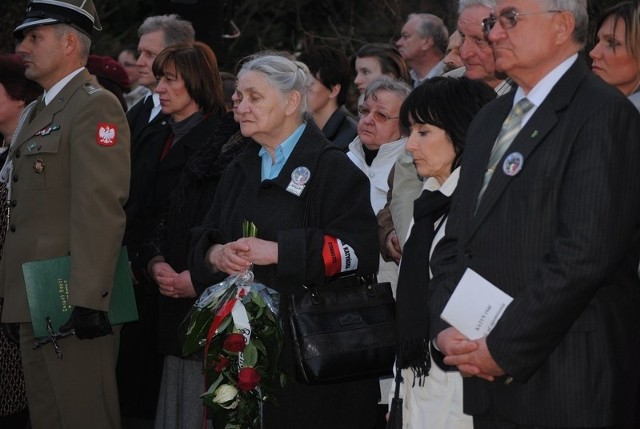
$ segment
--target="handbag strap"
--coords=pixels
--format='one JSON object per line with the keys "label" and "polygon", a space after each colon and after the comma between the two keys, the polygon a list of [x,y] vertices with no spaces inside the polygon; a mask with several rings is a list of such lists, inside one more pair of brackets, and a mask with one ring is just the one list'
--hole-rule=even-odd
{"label": "handbag strap", "polygon": [[[304,229],[307,227],[309,211],[310,207],[311,193],[313,186],[312,186],[315,182],[312,175],[311,182],[309,185],[305,201],[305,206],[302,225]],[[332,150],[337,150],[341,151],[337,146],[331,145],[327,145],[322,148],[317,157],[314,168],[314,175],[317,170],[321,158],[323,154]]]}

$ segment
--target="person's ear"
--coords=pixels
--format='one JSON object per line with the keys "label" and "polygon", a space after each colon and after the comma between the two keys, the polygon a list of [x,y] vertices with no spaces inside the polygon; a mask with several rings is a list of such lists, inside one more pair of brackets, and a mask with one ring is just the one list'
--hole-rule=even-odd
{"label": "person's ear", "polygon": [[556,39],[556,45],[562,45],[568,40],[573,37],[573,33],[576,25],[575,18],[573,14],[567,11],[555,12],[553,17],[554,23],[554,28],[557,34]]}
{"label": "person's ear", "polygon": [[289,116],[293,114],[298,108],[301,102],[301,94],[297,91],[291,91],[287,97],[285,111],[286,115]]}
{"label": "person's ear", "polygon": [[341,90],[341,84],[336,84],[334,85],[333,85],[330,91],[329,97],[330,99],[334,99],[337,98]]}

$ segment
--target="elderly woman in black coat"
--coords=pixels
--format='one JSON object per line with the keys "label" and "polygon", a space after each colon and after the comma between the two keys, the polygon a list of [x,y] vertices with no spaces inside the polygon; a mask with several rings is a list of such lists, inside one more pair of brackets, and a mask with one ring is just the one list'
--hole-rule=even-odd
{"label": "elderly woman in black coat", "polygon": [[[234,99],[234,111],[243,135],[250,139],[247,149],[229,165],[222,178],[216,196],[190,256],[189,266],[194,284],[210,285],[230,274],[238,274],[252,265],[256,280],[280,292],[283,304],[289,295],[303,284],[323,284],[327,278],[346,273],[369,274],[377,272],[376,221],[369,202],[368,180],[340,150],[325,150],[331,144],[305,112],[307,90],[311,77],[306,65],[275,55],[264,54],[248,60],[240,70]],[[295,380],[291,331],[284,323],[284,347],[280,364],[288,375],[286,387],[274,393],[279,405],[265,405],[265,428],[291,429],[334,428],[370,428],[374,427],[379,393],[377,380],[318,386],[303,385]],[[335,244],[349,249],[352,255],[350,261],[323,257],[323,251]],[[257,227],[258,237],[243,238],[242,224],[245,219]],[[280,317],[286,321],[288,309],[281,304]]]}

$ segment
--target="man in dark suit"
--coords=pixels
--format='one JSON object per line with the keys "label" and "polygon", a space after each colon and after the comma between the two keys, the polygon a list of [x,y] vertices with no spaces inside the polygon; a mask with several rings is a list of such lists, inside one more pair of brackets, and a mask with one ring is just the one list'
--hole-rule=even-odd
{"label": "man in dark suit", "polygon": [[[460,179],[448,221],[446,235],[432,258],[433,275],[430,307],[434,345],[444,354],[444,363],[456,366],[465,375],[464,412],[473,415],[475,428],[624,427],[620,416],[634,404],[628,392],[637,392],[638,345],[640,337],[640,280],[636,271],[639,259],[640,181],[640,116],[628,100],[590,73],[578,54],[586,41],[588,20],[585,0],[499,0],[493,14],[484,22],[495,50],[496,65],[517,83],[520,89],[487,105],[470,126]],[[487,338],[470,341],[439,317],[459,279],[468,267],[514,298]],[[529,101],[514,132],[511,110],[524,98]]]}
{"label": "man in dark suit", "polygon": [[[139,83],[150,89],[152,93],[133,106],[126,114],[131,130],[131,181],[129,198],[125,206],[126,226],[123,243],[127,246],[130,260],[134,259],[147,236],[154,219],[176,182],[169,184],[159,181],[161,155],[171,132],[168,115],[162,113],[158,94],[153,92],[158,84],[151,69],[156,56],[166,47],[174,44],[193,41],[196,34],[191,23],[174,14],[147,17],[139,28],[138,61]],[[162,357],[157,351],[157,285],[151,285],[140,273],[136,273],[134,281],[140,321],[124,325],[122,330],[117,372],[122,414],[125,418],[129,417],[154,419],[162,367]],[[160,182],[164,188],[161,193],[157,191]]]}

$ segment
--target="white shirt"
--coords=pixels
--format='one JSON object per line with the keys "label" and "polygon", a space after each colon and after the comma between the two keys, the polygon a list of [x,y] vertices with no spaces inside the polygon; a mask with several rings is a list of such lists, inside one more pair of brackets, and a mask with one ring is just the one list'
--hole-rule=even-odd
{"label": "white shirt", "polygon": [[52,86],[49,90],[44,92],[44,102],[47,106],[55,97],[66,85],[69,81],[83,70],[86,68],[82,67],[74,71],[69,74]]}
{"label": "white shirt", "polygon": [[534,105],[523,117],[521,123],[523,127],[532,116],[537,109],[544,101],[556,84],[575,62],[578,58],[578,54],[573,54],[546,75],[525,95],[523,88],[519,87],[517,88],[514,98],[514,105],[524,97],[528,98]]}

